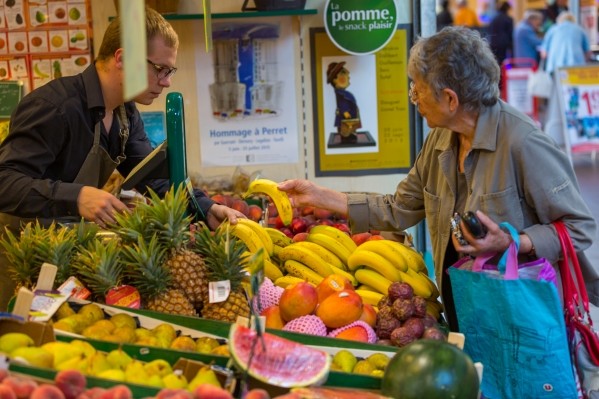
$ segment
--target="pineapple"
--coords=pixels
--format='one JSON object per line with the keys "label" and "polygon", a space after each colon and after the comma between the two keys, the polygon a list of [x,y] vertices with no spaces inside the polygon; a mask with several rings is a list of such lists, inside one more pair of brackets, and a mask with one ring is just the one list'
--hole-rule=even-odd
{"label": "pineapple", "polygon": [[75,230],[65,226],[58,227],[53,223],[40,235],[37,244],[37,256],[40,263],[46,262],[57,266],[56,284],[59,285],[71,276],[71,264],[75,251],[77,243],[77,234]]}
{"label": "pineapple", "polygon": [[98,240],[87,242],[86,248],[82,248],[75,258],[72,266],[75,271],[77,276],[86,286],[92,292],[93,300],[101,302],[105,302],[105,296],[109,289],[120,286],[123,276],[123,265],[120,259],[120,250],[118,240],[112,240],[105,242]]}
{"label": "pineapple", "polygon": [[142,299],[144,308],[159,312],[191,316],[198,316],[194,307],[182,291],[172,288],[172,276],[168,269],[164,267],[164,260],[166,253],[166,248],[161,248],[155,234],[146,245],[142,237],[138,238],[138,243],[123,247],[122,251],[125,268],[125,273],[128,279],[138,290]]}
{"label": "pineapple", "polygon": [[30,221],[23,228],[19,235],[14,235],[10,229],[5,228],[5,233],[0,240],[0,244],[3,248],[7,259],[9,263],[8,268],[9,277],[16,283],[16,291],[21,287],[31,289],[34,285],[41,268],[41,264],[38,260],[37,255],[37,247],[38,239],[41,229],[38,223],[35,227]]}
{"label": "pineapple", "polygon": [[171,188],[162,200],[155,192],[150,191],[150,198],[148,203],[139,204],[131,214],[119,217],[117,221],[120,225],[119,234],[124,242],[137,242],[141,236],[147,243],[153,235],[157,236],[159,245],[167,250],[164,266],[171,274],[173,288],[182,291],[195,308],[201,308],[208,289],[206,275],[206,268],[201,257],[188,248],[191,237],[190,229],[191,217],[187,216],[188,198],[185,188],[182,184],[178,190]]}
{"label": "pineapple", "polygon": [[202,318],[231,322],[236,322],[238,316],[249,318],[250,314],[249,302],[242,284],[244,278],[246,274],[244,270],[244,253],[247,249],[243,244],[230,234],[228,228],[219,228],[213,235],[205,224],[198,231],[195,236],[196,240],[196,249],[203,257],[208,270],[209,281],[218,281],[229,280],[231,288],[228,298],[224,302],[209,303],[208,297],[205,298],[202,313]]}

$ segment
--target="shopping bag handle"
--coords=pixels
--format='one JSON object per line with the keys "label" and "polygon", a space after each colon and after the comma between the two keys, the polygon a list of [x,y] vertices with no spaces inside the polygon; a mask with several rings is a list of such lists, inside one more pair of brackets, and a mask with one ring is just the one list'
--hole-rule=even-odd
{"label": "shopping bag handle", "polygon": [[[519,235],[515,228],[505,221],[499,225],[508,231],[512,237],[512,241],[507,249],[502,255],[497,266],[500,273],[503,274],[503,278],[506,280],[518,279],[518,262],[517,255],[520,243]],[[497,254],[492,253],[478,255],[475,259],[472,266],[472,271],[477,272],[481,272],[486,262]]]}

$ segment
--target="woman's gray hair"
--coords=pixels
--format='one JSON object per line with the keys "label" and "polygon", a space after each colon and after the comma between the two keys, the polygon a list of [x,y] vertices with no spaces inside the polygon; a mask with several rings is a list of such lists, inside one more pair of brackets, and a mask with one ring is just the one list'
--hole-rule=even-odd
{"label": "woman's gray hair", "polygon": [[408,65],[408,75],[412,78],[420,79],[427,83],[437,96],[447,87],[457,93],[460,104],[468,111],[477,111],[482,107],[495,105],[499,97],[499,90],[500,68],[486,40],[476,31],[466,27],[452,26],[443,29],[439,32],[429,37],[419,38],[410,50]]}

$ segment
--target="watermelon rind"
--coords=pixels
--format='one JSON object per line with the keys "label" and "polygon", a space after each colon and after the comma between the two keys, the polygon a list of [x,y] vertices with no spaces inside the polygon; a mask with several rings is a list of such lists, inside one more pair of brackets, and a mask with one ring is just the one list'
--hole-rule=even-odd
{"label": "watermelon rind", "polygon": [[259,340],[255,347],[255,352],[249,369],[247,367],[252,343],[257,337],[256,331],[242,325],[234,324],[231,327],[228,341],[230,354],[236,365],[240,370],[247,371],[250,376],[265,383],[279,387],[288,388],[314,386],[320,385],[326,381],[331,366],[331,356],[327,353],[304,345],[266,332],[262,334],[264,346]]}

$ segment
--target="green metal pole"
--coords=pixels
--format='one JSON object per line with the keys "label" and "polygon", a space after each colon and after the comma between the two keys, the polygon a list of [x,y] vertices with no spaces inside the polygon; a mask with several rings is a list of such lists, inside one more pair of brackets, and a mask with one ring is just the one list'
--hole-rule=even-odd
{"label": "green metal pole", "polygon": [[181,93],[174,92],[167,94],[166,102],[166,117],[167,139],[167,154],[169,170],[170,184],[177,188],[186,181],[187,175],[186,150],[184,118],[184,110],[183,101]]}

